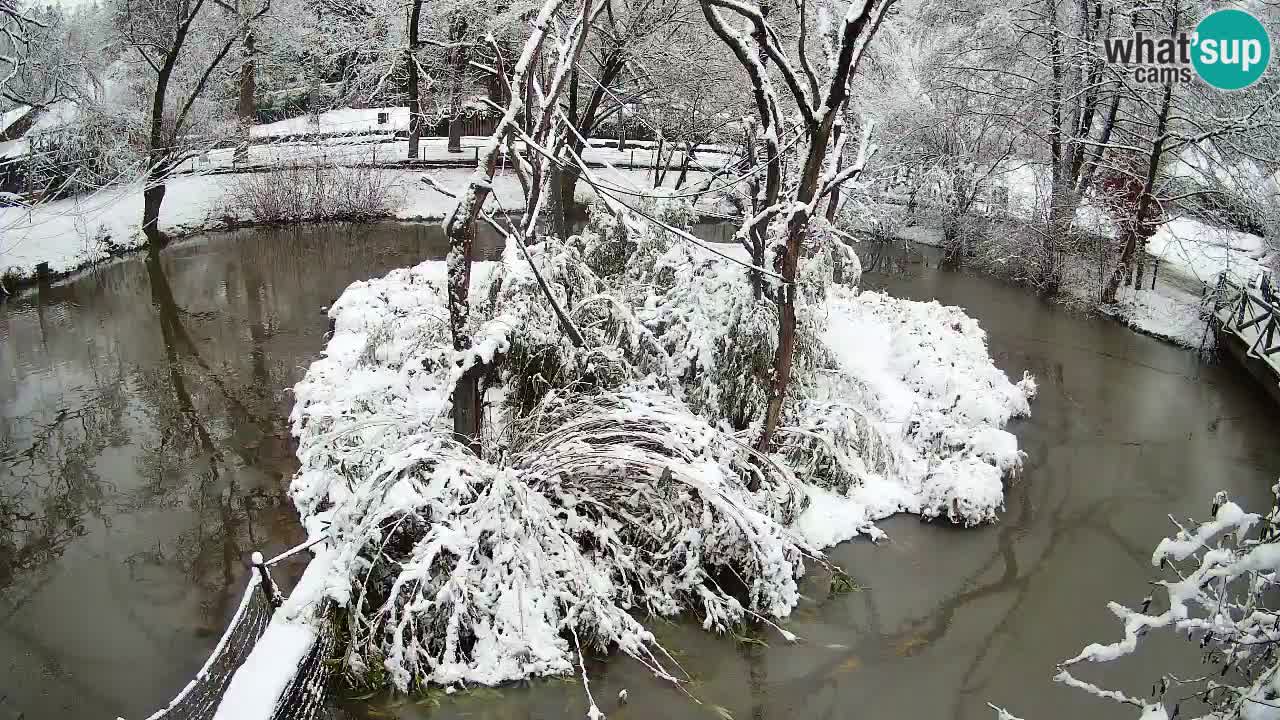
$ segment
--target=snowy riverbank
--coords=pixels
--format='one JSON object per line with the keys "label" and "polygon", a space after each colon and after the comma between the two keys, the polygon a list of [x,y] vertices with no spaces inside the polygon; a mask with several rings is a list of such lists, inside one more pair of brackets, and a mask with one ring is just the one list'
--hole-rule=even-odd
{"label": "snowy riverbank", "polygon": [[[0,207],[0,273],[23,278],[34,276],[39,263],[48,263],[51,274],[63,275],[145,245],[140,229],[143,200],[143,182],[109,187],[91,194],[40,204],[33,207]],[[161,231],[175,238],[245,224],[245,220],[228,202],[228,193],[243,175],[232,173],[178,175],[169,179],[159,224]],[[445,188],[462,189],[473,170],[466,168],[414,169],[389,168],[367,170],[384,175],[390,190],[391,220],[433,220],[443,218],[454,202],[420,181],[427,174]],[[494,179],[494,206],[502,211],[523,211],[523,193],[515,176],[502,173]],[[598,170],[595,175],[617,186],[639,190],[652,188],[653,182],[647,170]],[[578,201],[588,203],[595,197],[587,183],[578,184]],[[692,172],[688,182],[697,182],[706,175]],[[666,180],[670,186],[678,173],[673,171]]]}
{"label": "snowy riverbank", "polygon": [[[1264,270],[1270,262],[1263,239],[1258,236],[1213,226],[1187,218],[1178,218],[1162,225],[1148,243],[1147,273],[1143,288],[1120,287],[1116,304],[1099,310],[1139,332],[1190,348],[1198,348],[1205,339],[1206,325],[1201,313],[1205,289],[1215,283],[1220,273],[1226,272],[1238,280],[1248,280]],[[941,229],[928,223],[895,229],[894,235],[900,239],[936,247],[941,247]],[[1093,283],[1066,289],[1075,295],[1074,300],[1090,305],[1096,302],[1097,280],[1094,269],[1082,269],[1077,274]]]}

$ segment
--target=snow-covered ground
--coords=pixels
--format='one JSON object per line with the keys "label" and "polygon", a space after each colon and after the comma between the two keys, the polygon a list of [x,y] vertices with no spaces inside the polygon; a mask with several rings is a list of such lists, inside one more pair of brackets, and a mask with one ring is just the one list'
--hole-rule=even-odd
{"label": "snow-covered ground", "polygon": [[[62,274],[108,258],[112,252],[141,248],[142,182],[110,187],[91,194],[42,204],[32,207],[0,207],[0,270],[24,277],[33,274],[38,263],[48,262],[51,272]],[[228,206],[227,193],[237,181],[237,174],[183,174],[169,179],[160,219],[160,230],[177,237],[223,227],[240,221],[235,208]],[[414,169],[384,168],[368,170],[387,175],[391,191],[392,218],[407,220],[441,219],[453,206],[453,201],[420,181],[425,173],[448,189],[461,189],[474,171],[466,168]],[[517,179],[508,172],[495,177],[492,209],[499,211],[523,210],[523,195]],[[604,182],[634,191],[652,187],[652,176],[643,170],[600,170],[595,173]],[[583,181],[578,186],[578,201],[589,202],[595,197],[590,187]],[[689,184],[698,182],[706,174],[690,172]],[[665,184],[672,185],[678,173],[670,171]]]}
{"label": "snow-covered ground", "polygon": [[1141,289],[1122,288],[1118,295],[1116,306],[1103,310],[1140,331],[1191,348],[1198,348],[1206,339],[1207,326],[1202,314],[1202,297],[1200,293],[1188,291],[1179,284],[1157,277],[1155,288],[1148,286]]}
{"label": "snow-covered ground", "polygon": [[1219,274],[1225,271],[1237,278],[1247,280],[1259,272],[1266,261],[1264,240],[1259,236],[1209,225],[1192,219],[1179,218],[1162,225],[1148,243],[1148,254],[1160,259],[1162,271],[1167,268],[1189,278],[1211,284],[1215,282]]}

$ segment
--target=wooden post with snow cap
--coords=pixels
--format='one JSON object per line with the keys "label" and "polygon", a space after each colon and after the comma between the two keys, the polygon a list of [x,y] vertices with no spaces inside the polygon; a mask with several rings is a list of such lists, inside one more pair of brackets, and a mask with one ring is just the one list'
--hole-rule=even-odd
{"label": "wooden post with snow cap", "polygon": [[273,607],[280,607],[283,603],[283,598],[278,588],[274,582],[265,563],[264,558],[261,552],[256,551],[251,554],[251,565],[259,574],[263,590],[268,600],[269,604]]}

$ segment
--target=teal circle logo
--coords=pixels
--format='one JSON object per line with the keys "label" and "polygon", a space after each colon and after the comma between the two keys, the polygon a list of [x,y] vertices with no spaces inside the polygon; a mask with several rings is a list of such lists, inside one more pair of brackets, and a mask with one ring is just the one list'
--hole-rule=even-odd
{"label": "teal circle logo", "polygon": [[1271,56],[1271,43],[1263,24],[1250,13],[1236,9],[1224,9],[1213,12],[1200,21],[1196,29],[1192,61],[1197,74],[1208,84],[1221,90],[1238,90],[1249,86],[1259,79],[1269,63]]}

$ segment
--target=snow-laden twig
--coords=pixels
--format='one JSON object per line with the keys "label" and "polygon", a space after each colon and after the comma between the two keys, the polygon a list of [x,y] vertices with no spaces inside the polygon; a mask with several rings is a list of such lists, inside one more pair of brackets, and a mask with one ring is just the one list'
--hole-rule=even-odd
{"label": "snow-laden twig", "polygon": [[[1175,520],[1177,535],[1160,542],[1152,557],[1153,566],[1169,568],[1175,579],[1153,581],[1162,596],[1148,595],[1136,610],[1112,601],[1107,608],[1123,622],[1123,638],[1114,642],[1089,644],[1075,656],[1062,662],[1055,680],[1103,699],[1139,708],[1141,720],[1165,720],[1185,714],[1205,720],[1264,720],[1280,716],[1280,686],[1275,649],[1280,643],[1280,613],[1270,607],[1280,566],[1280,537],[1275,530],[1280,519],[1280,500],[1265,517],[1246,512],[1220,492],[1213,501],[1213,518],[1190,529]],[[1196,644],[1202,660],[1211,670],[1200,677],[1185,678],[1166,673],[1158,676],[1148,700],[1078,678],[1079,668],[1087,663],[1108,663],[1137,653],[1150,633],[1161,631],[1174,634]],[[1154,611],[1152,604],[1164,604],[1164,611]],[[1184,560],[1189,566],[1177,567]]]}

